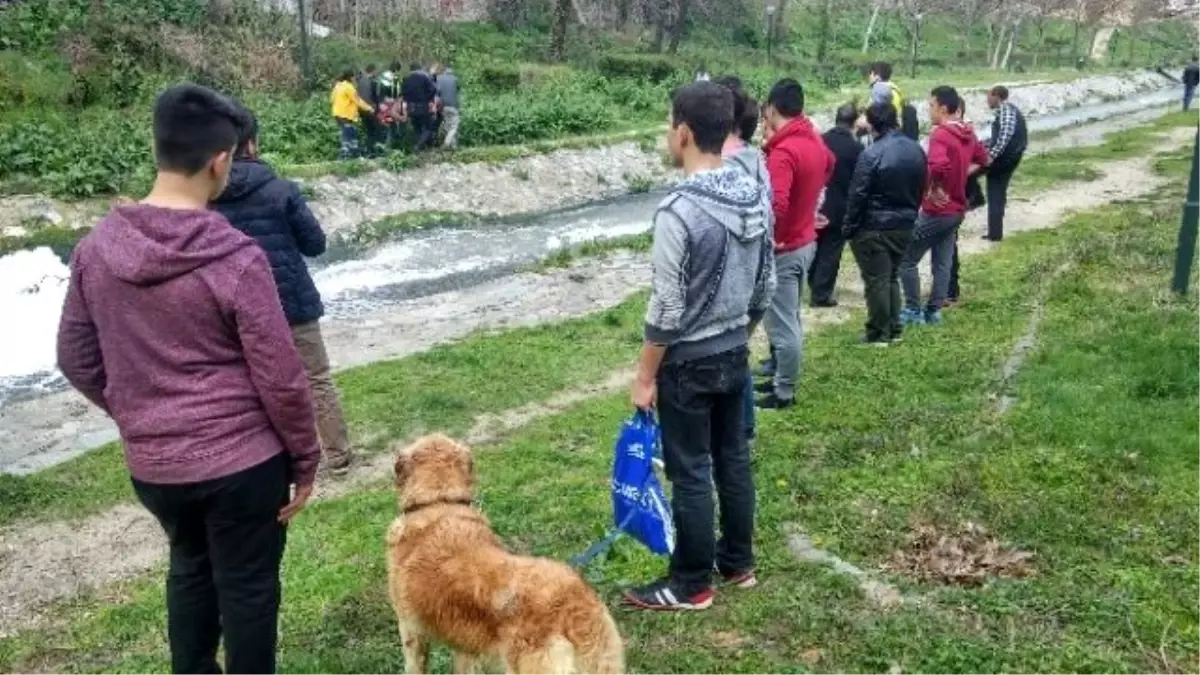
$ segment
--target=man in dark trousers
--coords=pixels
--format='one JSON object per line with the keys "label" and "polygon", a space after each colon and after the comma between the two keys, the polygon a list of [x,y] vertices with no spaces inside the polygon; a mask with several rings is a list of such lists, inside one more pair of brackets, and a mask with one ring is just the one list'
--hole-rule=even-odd
{"label": "man in dark trousers", "polygon": [[828,222],[824,227],[818,230],[816,255],[809,276],[811,291],[811,306],[816,307],[834,307],[838,304],[834,296],[843,251],[846,241],[842,232],[842,222],[845,216],[847,195],[854,169],[864,146],[855,138],[855,127],[859,114],[855,104],[845,104],[836,111],[835,126],[823,135],[823,140],[836,159],[834,172],[826,188],[824,203],[821,210]]}
{"label": "man in dark trousers", "polygon": [[1003,237],[1003,222],[1005,214],[1008,188],[1013,174],[1018,167],[1027,148],[1028,136],[1024,115],[1008,100],[1009,92],[1006,87],[998,85],[990,90],[987,97],[989,107],[996,111],[988,144],[988,153],[990,160],[987,176],[986,196],[988,213],[988,228],[984,239],[998,243]]}
{"label": "man in dark trousers", "polygon": [[414,132],[414,152],[423,151],[431,145],[435,131],[435,116],[438,103],[436,85],[432,77],[424,71],[420,64],[415,63],[410,66],[412,71],[401,84],[401,95]]}
{"label": "man in dark trousers", "polygon": [[[377,79],[377,67],[373,64],[368,64],[358,76],[355,83],[357,93],[361,99],[371,105],[377,111],[382,100],[380,89]],[[385,140],[384,136],[385,130],[374,113],[363,115],[361,119],[365,140],[365,152],[368,157],[375,157],[378,153],[380,144]]]}
{"label": "man in dark trousers", "polygon": [[1193,100],[1198,86],[1200,86],[1200,62],[1194,60],[1183,70],[1182,81],[1184,86],[1183,101],[1183,110],[1188,111]]}

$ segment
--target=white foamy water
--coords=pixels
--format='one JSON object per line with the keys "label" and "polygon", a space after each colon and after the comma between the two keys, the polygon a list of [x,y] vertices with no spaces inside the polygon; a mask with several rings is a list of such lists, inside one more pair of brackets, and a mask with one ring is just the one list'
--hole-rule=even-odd
{"label": "white foamy water", "polygon": [[40,373],[53,372],[56,364],[55,344],[58,322],[69,278],[69,270],[49,248],[42,247],[33,250],[19,251],[0,258],[0,316],[11,322],[0,330],[0,393],[18,379],[25,381]]}

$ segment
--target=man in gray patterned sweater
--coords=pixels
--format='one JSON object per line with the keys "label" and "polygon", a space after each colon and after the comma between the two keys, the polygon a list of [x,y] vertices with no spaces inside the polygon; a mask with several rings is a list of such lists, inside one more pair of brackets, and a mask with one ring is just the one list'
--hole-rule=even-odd
{"label": "man in gray patterned sweater", "polygon": [[[631,397],[636,407],[649,410],[657,402],[666,472],[673,485],[672,505],[677,538],[666,578],[624,593],[626,603],[644,609],[671,610],[704,609],[712,604],[714,567],[727,585],[749,588],[755,585],[753,543],[755,492],[744,425],[743,399],[748,377],[748,336],[769,306],[776,285],[769,201],[757,182],[742,170],[724,165],[721,149],[734,124],[733,96],[728,89],[712,82],[697,82],[680,89],[673,97],[668,143],[672,156],[687,176],[660,205],[654,217],[653,272],[652,291],[646,315],[645,339]],[[720,498],[721,540],[715,542],[713,480]]]}

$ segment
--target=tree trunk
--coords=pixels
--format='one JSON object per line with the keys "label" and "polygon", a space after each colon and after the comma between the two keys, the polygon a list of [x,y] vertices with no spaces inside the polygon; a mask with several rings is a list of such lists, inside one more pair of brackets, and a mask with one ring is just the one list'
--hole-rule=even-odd
{"label": "tree trunk", "polygon": [[915,78],[917,75],[917,66],[918,54],[921,37],[922,19],[913,20],[910,32],[910,77]]}
{"label": "tree trunk", "polygon": [[862,51],[863,55],[869,52],[872,34],[879,16],[881,7],[881,0],[877,0],[873,5],[871,14],[866,28],[864,34]]}
{"label": "tree trunk", "polygon": [[1000,70],[1007,70],[1010,58],[1013,50],[1014,44],[1019,34],[1021,26],[1021,22],[1019,18],[1015,23],[1011,32],[1010,33],[1006,50],[1000,65]]}
{"label": "tree trunk", "polygon": [[617,28],[622,31],[626,29],[630,20],[632,5],[632,0],[618,0],[616,14]]}
{"label": "tree trunk", "polygon": [[821,0],[821,4],[819,13],[818,32],[818,37],[816,53],[816,59],[818,63],[824,63],[826,59],[831,30],[832,8],[833,0]]}
{"label": "tree trunk", "polygon": [[1007,24],[1001,23],[1000,28],[989,62],[989,66],[992,70],[998,68],[999,64],[1000,56],[1005,44],[1004,40],[1007,34]]}
{"label": "tree trunk", "polygon": [[561,61],[565,58],[567,31],[572,9],[572,0],[555,0],[552,17],[551,34],[549,50],[549,59],[556,62]]}
{"label": "tree trunk", "polygon": [[671,56],[677,54],[680,43],[686,31],[687,25],[687,17],[690,0],[676,0],[677,4],[676,11],[672,25],[668,47],[668,52]]}
{"label": "tree trunk", "polygon": [[668,17],[670,5],[670,0],[655,0],[655,30],[651,50],[654,54],[662,52],[667,32]]}
{"label": "tree trunk", "polygon": [[1078,50],[1079,44],[1079,40],[1081,29],[1081,24],[1077,19],[1074,23],[1073,33],[1071,45],[1071,52],[1072,66],[1078,60],[1079,56]]}
{"label": "tree trunk", "polygon": [[786,10],[787,0],[766,0],[767,3],[775,2],[776,11],[773,18],[772,31],[772,35],[775,43],[779,43],[783,41],[786,31],[784,30],[786,25]]}

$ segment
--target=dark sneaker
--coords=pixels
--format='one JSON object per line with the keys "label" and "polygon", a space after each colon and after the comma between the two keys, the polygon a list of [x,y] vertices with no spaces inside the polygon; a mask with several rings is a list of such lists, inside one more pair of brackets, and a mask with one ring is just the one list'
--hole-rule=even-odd
{"label": "dark sneaker", "polygon": [[757,586],[757,580],[755,570],[751,569],[739,572],[726,574],[718,569],[717,572],[720,578],[722,586],[744,589],[750,589]]}
{"label": "dark sneaker", "polygon": [[689,596],[684,596],[673,589],[667,580],[661,580],[642,587],[625,589],[622,594],[622,604],[628,607],[647,610],[664,611],[691,611],[708,609],[712,604],[716,592],[710,587]]}
{"label": "dark sneaker", "polygon": [[926,310],[924,317],[924,323],[927,325],[937,325],[942,323],[942,316],[940,310]]}
{"label": "dark sneaker", "polygon": [[779,397],[772,392],[761,398],[756,403],[756,407],[764,409],[783,409],[791,407],[795,404],[795,398],[784,399]]}
{"label": "dark sneaker", "polygon": [[756,393],[766,394],[774,392],[774,384],[772,380],[767,380],[755,384],[753,388]]}
{"label": "dark sneaker", "polygon": [[903,342],[903,334],[895,334],[888,339],[888,342],[892,344],[898,344]]}
{"label": "dark sneaker", "polygon": [[838,301],[834,299],[825,299],[823,300],[816,300],[812,301],[811,306],[814,308],[834,308],[838,306]]}

